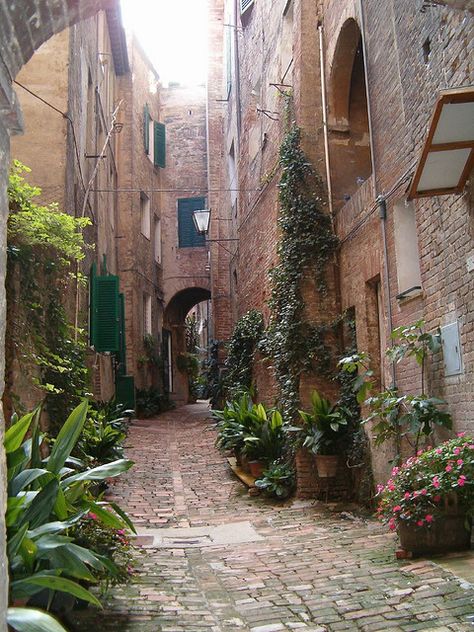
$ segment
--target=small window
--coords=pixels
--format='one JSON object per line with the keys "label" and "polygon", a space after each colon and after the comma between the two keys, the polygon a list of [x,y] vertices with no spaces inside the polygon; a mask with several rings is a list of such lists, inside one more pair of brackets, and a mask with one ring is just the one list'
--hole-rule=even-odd
{"label": "small window", "polygon": [[162,254],[161,247],[161,222],[159,218],[155,217],[154,224],[154,254],[156,263],[161,263]]}
{"label": "small window", "polygon": [[240,9],[241,15],[242,15],[248,11],[253,5],[254,4],[254,0],[240,0]]}
{"label": "small window", "polygon": [[280,42],[280,72],[282,83],[288,75],[293,59],[293,25],[294,21],[293,14],[293,0],[289,0],[286,4],[282,20],[282,36]]}
{"label": "small window", "polygon": [[151,295],[145,293],[143,296],[143,335],[152,335],[152,304]]}
{"label": "small window", "polygon": [[150,200],[144,192],[140,192],[140,207],[141,229],[141,233],[150,240]]}
{"label": "small window", "polygon": [[421,278],[415,212],[414,204],[411,202],[402,201],[394,205],[394,230],[398,285],[398,298],[404,298],[415,292],[421,290]]}
{"label": "small window", "polygon": [[228,168],[229,184],[231,205],[234,209],[237,198],[238,192],[238,184],[236,174],[236,168],[235,155],[234,142],[232,142],[228,157]]}

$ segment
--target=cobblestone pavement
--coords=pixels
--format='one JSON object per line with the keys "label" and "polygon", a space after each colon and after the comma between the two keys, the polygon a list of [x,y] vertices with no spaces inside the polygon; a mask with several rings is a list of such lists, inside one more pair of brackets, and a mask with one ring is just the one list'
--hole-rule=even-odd
{"label": "cobblestone pavement", "polygon": [[395,538],[378,524],[370,520],[341,518],[340,511],[331,511],[323,503],[295,501],[283,505],[248,496],[242,484],[234,479],[225,460],[214,448],[215,434],[203,403],[172,411],[154,420],[135,422],[129,435],[127,454],[137,464],[113,486],[113,495],[131,515],[140,531],[165,527],[201,527],[249,521],[262,539],[250,543],[209,546],[174,544],[172,548],[146,547],[140,556],[138,577],[130,586],[115,589],[105,600],[105,611],[91,609],[75,615],[71,628],[77,632],[96,630],[107,632],[278,632],[284,630],[311,632],[350,630],[376,631],[380,630],[401,631],[429,630],[434,632],[474,630],[469,620],[474,613],[474,587],[431,561],[423,560],[395,561]]}

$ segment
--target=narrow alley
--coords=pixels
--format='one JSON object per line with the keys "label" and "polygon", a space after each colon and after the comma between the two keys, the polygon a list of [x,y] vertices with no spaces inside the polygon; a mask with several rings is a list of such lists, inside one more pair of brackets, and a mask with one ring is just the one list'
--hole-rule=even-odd
{"label": "narrow alley", "polygon": [[255,632],[365,630],[411,631],[425,629],[433,632],[470,630],[474,587],[430,560],[395,561],[395,538],[373,520],[355,519],[330,504],[314,501],[292,501],[282,504],[248,496],[246,488],[234,478],[224,458],[214,449],[215,432],[206,406],[200,403],[173,410],[155,419],[134,422],[129,435],[127,454],[136,465],[112,487],[112,497],[120,502],[134,520],[145,555],[138,555],[138,572],[130,585],[112,590],[104,602],[105,612],[94,609],[74,613],[71,628],[78,632],[89,630],[148,632],[229,632],[238,630]]}

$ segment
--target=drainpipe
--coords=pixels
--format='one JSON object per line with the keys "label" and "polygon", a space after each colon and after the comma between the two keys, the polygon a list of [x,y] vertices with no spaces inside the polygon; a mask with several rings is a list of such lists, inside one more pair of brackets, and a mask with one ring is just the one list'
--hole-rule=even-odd
{"label": "drainpipe", "polygon": [[318,23],[319,40],[320,66],[322,93],[322,117],[323,123],[324,145],[326,169],[326,174],[328,194],[329,204],[329,210],[332,224],[334,222],[333,211],[332,184],[330,166],[328,131],[327,110],[326,78],[325,75],[325,61],[323,41],[323,28],[322,23]]}
{"label": "drainpipe", "polygon": [[[361,34],[364,68],[369,134],[371,154],[371,164],[376,200],[379,207],[379,215],[381,222],[381,230],[383,246],[384,272],[384,280],[386,300],[386,309],[389,331],[393,331],[393,325],[391,299],[388,250],[386,229],[387,213],[386,201],[384,196],[377,194],[377,186],[376,169],[374,151],[374,141],[370,94],[369,85],[366,41],[365,16],[363,0],[358,1],[361,26]],[[396,388],[396,374],[395,363],[391,362],[391,368],[392,388]]]}
{"label": "drainpipe", "polygon": [[238,13],[237,0],[235,0],[234,5],[233,18],[234,26],[234,49],[235,89],[236,120],[237,126],[237,145],[238,145],[236,153],[238,154],[240,147],[241,125],[241,100],[240,77],[239,43],[238,37],[239,35],[237,26],[238,20]]}

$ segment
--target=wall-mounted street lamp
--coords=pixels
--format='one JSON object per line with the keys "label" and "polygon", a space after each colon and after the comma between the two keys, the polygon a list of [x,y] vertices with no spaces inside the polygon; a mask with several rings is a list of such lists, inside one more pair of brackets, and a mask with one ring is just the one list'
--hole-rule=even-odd
{"label": "wall-mounted street lamp", "polygon": [[236,238],[208,239],[207,239],[210,223],[211,209],[201,209],[193,211],[193,221],[197,232],[202,235],[206,235],[206,243],[213,242],[232,242],[240,241]]}
{"label": "wall-mounted street lamp", "polygon": [[197,232],[201,235],[207,235],[209,230],[210,221],[210,217],[211,211],[208,209],[202,209],[193,211],[193,221]]}
{"label": "wall-mounted street lamp", "polygon": [[461,193],[474,165],[474,86],[442,91],[435,107],[428,133],[409,191],[408,199],[457,193]]}

